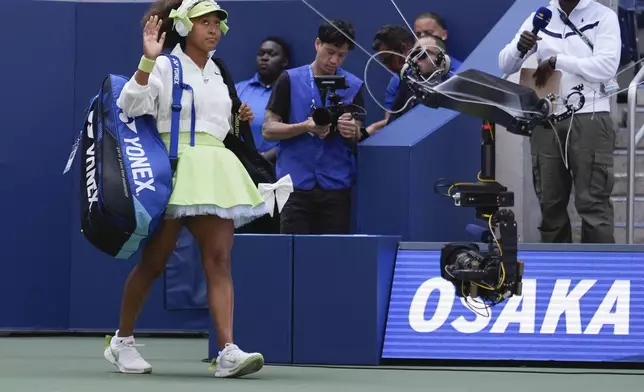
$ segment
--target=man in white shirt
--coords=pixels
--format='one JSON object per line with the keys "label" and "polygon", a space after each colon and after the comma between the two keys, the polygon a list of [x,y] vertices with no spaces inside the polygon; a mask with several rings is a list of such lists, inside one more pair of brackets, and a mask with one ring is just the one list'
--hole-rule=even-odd
{"label": "man in white shirt", "polygon": [[[614,80],[621,56],[621,38],[618,18],[613,10],[592,0],[552,0],[548,7],[552,12],[552,18],[548,26],[536,35],[531,32],[534,13],[526,19],[516,36],[499,54],[499,64],[502,72],[509,74],[519,71],[526,58],[535,53],[539,64],[535,74],[535,84],[539,87],[543,86],[556,70],[561,72],[559,95],[565,98],[574,86],[584,84],[585,106],[568,120],[552,126],[538,127],[534,130],[531,140],[534,185],[542,213],[540,229],[542,242],[572,242],[571,226],[567,210],[572,184],[575,189],[575,206],[582,220],[582,243],[614,243],[614,212],[610,198],[614,184],[613,153],[615,141],[615,129],[610,114],[610,101],[605,97],[617,89]],[[525,50],[525,57],[520,57]]]}

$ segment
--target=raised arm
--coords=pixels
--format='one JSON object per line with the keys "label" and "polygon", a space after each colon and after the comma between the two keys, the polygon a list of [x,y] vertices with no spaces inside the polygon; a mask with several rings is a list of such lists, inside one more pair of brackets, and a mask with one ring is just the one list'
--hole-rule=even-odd
{"label": "raised arm", "polygon": [[159,32],[162,22],[157,16],[153,16],[146,24],[143,31],[143,48],[144,54],[139,65],[138,69],[134,75],[124,86],[117,100],[117,104],[128,117],[136,117],[147,114],[156,115],[156,111],[157,107],[156,102],[159,94],[163,86],[163,78],[164,70],[169,66],[169,61],[165,58],[159,58],[162,51],[165,38],[165,32],[159,36]]}
{"label": "raised arm", "polygon": [[518,48],[522,33],[525,31],[531,32],[532,28],[532,20],[534,16],[533,12],[524,22],[511,42],[504,47],[499,54],[499,67],[501,72],[508,75],[518,72],[527,58],[531,56],[537,50],[537,46],[535,45],[529,50],[523,58],[520,57],[521,53]]}

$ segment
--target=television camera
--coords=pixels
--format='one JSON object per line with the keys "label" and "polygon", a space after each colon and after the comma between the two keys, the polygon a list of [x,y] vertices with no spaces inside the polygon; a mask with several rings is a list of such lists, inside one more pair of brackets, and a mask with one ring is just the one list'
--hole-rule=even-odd
{"label": "television camera", "polygon": [[[316,125],[323,126],[330,125],[329,135],[339,135],[337,128],[338,119],[345,113],[351,113],[354,118],[359,119],[365,116],[356,110],[357,106],[352,104],[342,104],[342,97],[336,92],[339,90],[344,90],[349,88],[344,75],[327,75],[325,76],[318,76],[314,77],[314,83],[320,92],[321,102],[326,103],[328,98],[329,105],[324,105],[321,107],[316,107],[314,103],[312,105],[312,113],[311,117]],[[344,139],[347,144],[351,141]]]}
{"label": "television camera", "polygon": [[[450,183],[443,179],[439,179],[434,186],[438,194],[444,194],[439,191],[441,185],[450,186],[446,195],[454,200],[456,207],[473,207],[476,211],[476,218],[486,220],[487,229],[480,228],[481,241],[488,246],[487,252],[482,251],[476,243],[449,243],[442,248],[440,262],[441,276],[455,285],[457,297],[481,298],[486,305],[493,306],[514,295],[522,295],[522,279],[524,268],[523,262],[517,260],[518,243],[517,226],[513,212],[505,207],[514,206],[514,194],[505,187],[494,180],[495,154],[494,139],[495,125],[486,121],[482,128],[482,166],[477,183]],[[496,234],[497,228],[500,235]]]}
{"label": "television camera", "polygon": [[[468,70],[448,76],[449,59],[437,58],[437,71],[429,78],[419,78],[418,69],[413,62],[404,68],[400,75],[402,80],[414,94],[416,100],[426,106],[433,108],[446,108],[482,119],[481,170],[476,183],[456,183],[440,178],[435,185],[436,192],[452,198],[458,207],[472,207],[476,209],[476,218],[487,221],[487,228],[480,228],[481,241],[489,246],[487,251],[482,251],[476,243],[449,243],[442,248],[440,262],[441,276],[455,285],[457,296],[467,298],[479,298],[488,306],[493,306],[514,295],[522,295],[523,262],[517,260],[518,241],[517,236],[517,224],[512,211],[507,208],[514,206],[514,194],[495,180],[495,141],[496,124],[505,127],[509,132],[523,136],[530,136],[536,126],[557,123],[570,117],[584,105],[583,86],[576,86],[564,100],[562,112],[553,113],[555,99],[552,95],[544,99],[539,98],[534,90],[477,70]],[[438,189],[449,187],[446,195]]]}

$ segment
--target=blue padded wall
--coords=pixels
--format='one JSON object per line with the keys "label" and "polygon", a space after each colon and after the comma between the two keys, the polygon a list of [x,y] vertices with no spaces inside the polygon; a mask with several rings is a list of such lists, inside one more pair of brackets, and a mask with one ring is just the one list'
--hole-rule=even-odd
{"label": "blue padded wall", "polygon": [[[287,364],[292,362],[293,302],[293,254],[294,240],[292,235],[257,235],[245,234],[236,236],[232,254],[232,274],[235,288],[234,327],[233,333],[235,342],[244,350],[262,352],[266,362]],[[218,348],[215,329],[211,327],[209,341],[209,354],[211,358],[217,356]]]}
{"label": "blue padded wall", "polygon": [[[3,38],[3,54],[0,69],[3,79],[0,107],[2,141],[0,145],[0,203],[3,207],[3,223],[0,232],[0,329],[37,329],[58,330],[67,328],[68,313],[70,255],[69,230],[70,224],[69,203],[72,176],[62,177],[62,173],[72,142],[75,127],[72,121],[74,73],[73,61],[75,48],[75,4],[22,1],[3,1],[2,14],[14,16],[0,22],[0,34]],[[55,40],[50,37],[55,29]]]}
{"label": "blue padded wall", "polygon": [[[445,110],[435,110],[420,106],[413,109],[381,132],[389,132],[383,136],[395,135],[382,143],[369,139],[360,146],[359,173],[357,191],[359,202],[357,206],[357,232],[364,234],[380,235],[395,234],[401,235],[404,241],[450,241],[463,239],[464,227],[474,219],[474,209],[456,208],[450,199],[440,196],[434,192],[434,182],[443,176],[459,182],[475,181],[479,166],[479,132],[482,121],[461,115],[455,118],[455,113]],[[440,124],[432,129],[432,123]],[[410,140],[414,135],[419,139]]]}
{"label": "blue padded wall", "polygon": [[303,364],[376,365],[380,363],[381,353],[397,248],[400,237],[396,236],[295,236],[293,256],[294,263],[293,310],[293,364]]}

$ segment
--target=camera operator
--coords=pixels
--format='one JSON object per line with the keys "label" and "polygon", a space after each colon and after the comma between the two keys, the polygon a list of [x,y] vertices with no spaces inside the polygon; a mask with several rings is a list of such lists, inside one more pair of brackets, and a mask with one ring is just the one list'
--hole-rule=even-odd
{"label": "camera operator", "polygon": [[312,118],[313,108],[325,108],[330,104],[321,102],[321,95],[313,77],[329,75],[343,75],[349,88],[335,92],[342,97],[342,104],[353,104],[364,108],[363,81],[341,68],[347,55],[355,46],[346,36],[353,38],[355,34],[353,26],[345,21],[334,21],[333,25],[326,23],[320,25],[315,43],[316,57],[312,64],[284,71],[277,81],[267,106],[263,126],[263,135],[266,140],[279,140],[276,169],[278,178],[289,174],[293,181],[294,189],[281,213],[281,232],[285,234],[345,234],[350,232],[350,197],[355,175],[355,144],[367,135],[360,122],[347,113],[341,115],[337,121],[337,129],[330,125],[316,125]]}
{"label": "camera operator", "polygon": [[534,76],[536,87],[544,86],[556,70],[562,72],[559,93],[565,98],[575,85],[584,85],[585,105],[572,118],[554,125],[534,128],[531,139],[534,188],[539,201],[542,214],[540,229],[542,242],[572,242],[571,224],[567,209],[573,182],[575,190],[575,206],[582,220],[582,243],[614,243],[614,215],[611,197],[614,181],[613,154],[615,142],[615,128],[610,115],[610,101],[604,97],[617,89],[614,79],[620,62],[621,40],[619,21],[614,11],[594,0],[552,0],[548,7],[552,12],[551,21],[539,36],[532,33],[533,15],[526,19],[515,38],[500,52],[499,61],[501,71],[507,74],[518,72],[526,58],[535,52],[539,64]]}
{"label": "camera operator", "polygon": [[[428,55],[422,55],[416,62],[419,68],[421,78],[428,79],[436,70],[435,64],[437,60],[437,55],[440,49],[447,54],[447,49],[443,40],[437,37],[430,36],[421,37],[410,51],[415,52],[425,50]],[[419,103],[414,99],[408,105],[407,103],[411,98],[415,98],[414,92],[404,83],[398,87],[396,97],[390,110],[397,111],[404,109],[400,112],[391,114],[387,120],[388,124],[402,116],[417,105]]]}

